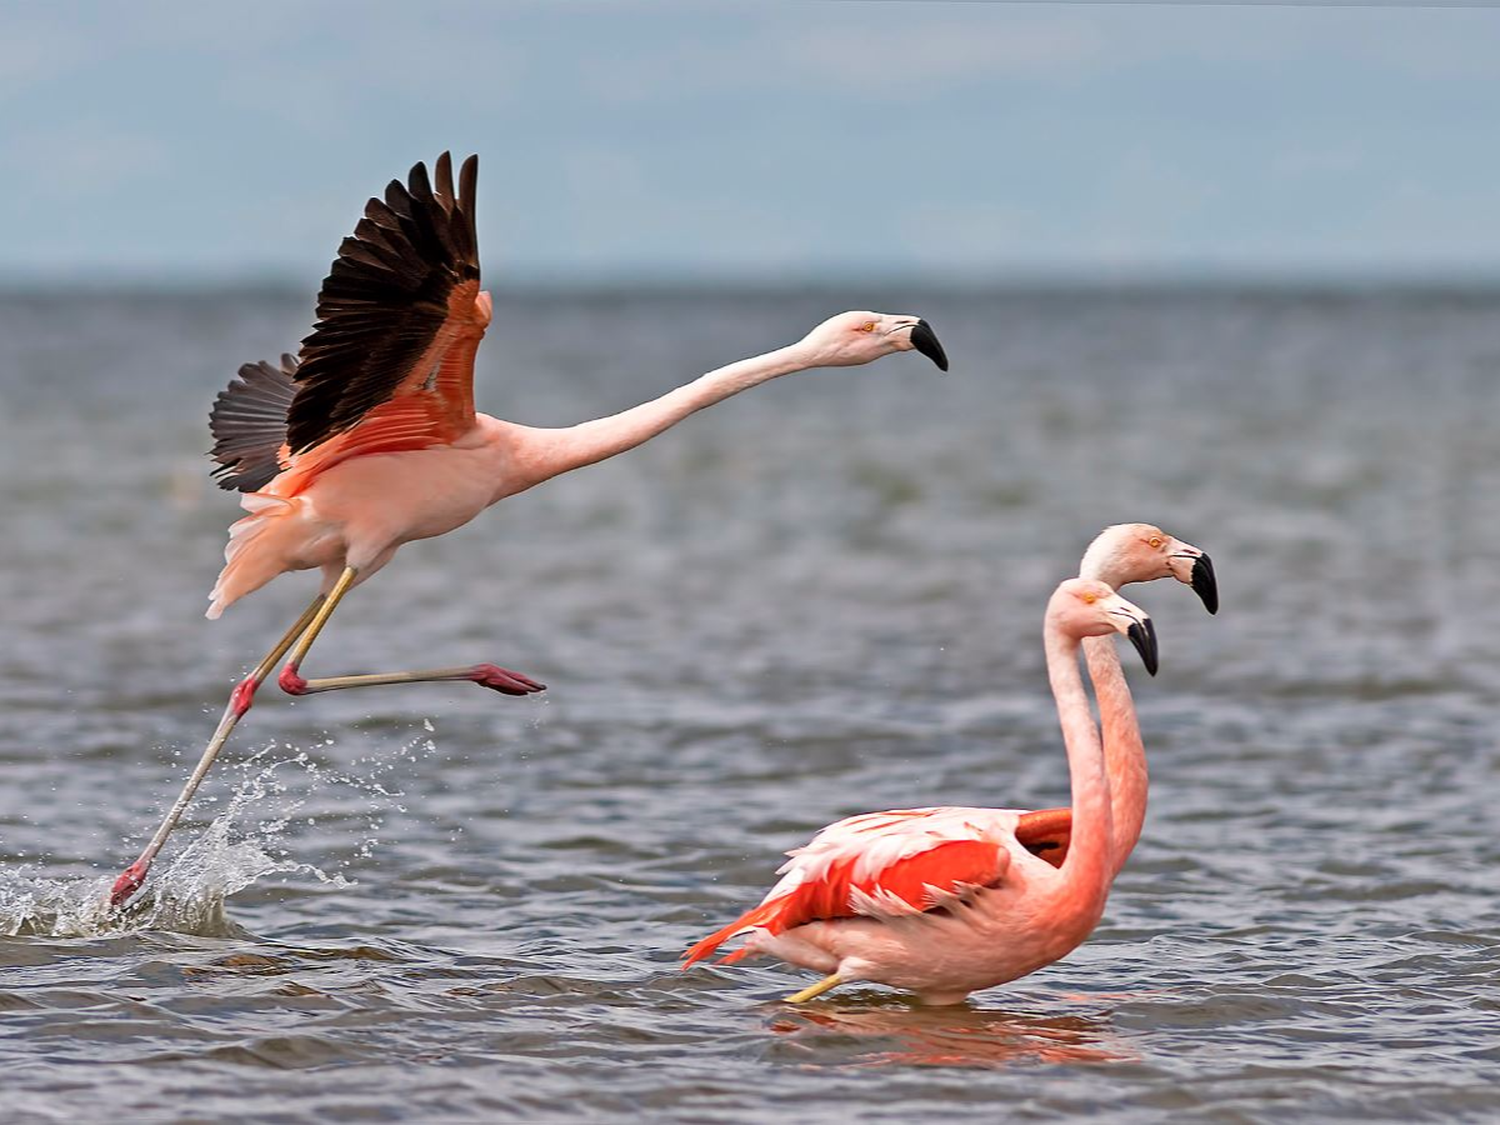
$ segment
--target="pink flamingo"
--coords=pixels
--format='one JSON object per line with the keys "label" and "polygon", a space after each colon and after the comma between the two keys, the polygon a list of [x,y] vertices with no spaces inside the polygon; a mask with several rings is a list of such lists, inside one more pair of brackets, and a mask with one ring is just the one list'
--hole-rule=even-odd
{"label": "pink flamingo", "polygon": [[[1114,875],[1118,876],[1139,840],[1147,807],[1148,774],[1145,753],[1132,699],[1113,639],[1092,637],[1083,639],[1084,653],[1099,706],[1103,746],[1112,802]],[[1088,547],[1080,565],[1080,577],[1104,582],[1118,591],[1128,584],[1172,577],[1194,589],[1211,615],[1218,612],[1218,593],[1212,561],[1203,551],[1147,523],[1113,525],[1100,533]],[[1068,851],[1071,812],[1065,807],[1026,813],[1026,846],[1049,862],[1060,867]]]}
{"label": "pink flamingo", "polygon": [[1101,916],[1114,875],[1113,830],[1109,776],[1076,656],[1083,638],[1121,632],[1133,642],[1152,675],[1156,669],[1156,638],[1148,616],[1101,582],[1076,577],[1062,582],[1049,600],[1043,629],[1048,675],[1057,704],[1071,778],[1070,842],[1060,867],[1041,859],[1028,846],[1027,814],[1013,810],[949,807],[891,811],[853,816],[823,829],[778,871],[783,876],[761,904],[689,949],[684,967],[712,954],[726,940],[748,930],[744,946],[723,959],[727,962],[761,952],[829,975],[787,999],[799,1004],[850,980],[876,981],[915,992],[925,1004],[958,1004],[971,992],[1021,977],[1064,956],[1085,939]]}
{"label": "pink flamingo", "polygon": [[945,371],[948,361],[931,327],[920,317],[849,311],[822,322],[797,343],[719,368],[652,401],[611,416],[564,428],[533,428],[475,412],[472,384],[474,355],[491,317],[491,295],[481,290],[475,223],[477,156],[465,160],[455,189],[450,155],[437,159],[433,181],[422,163],[367,205],[352,237],[345,239],[318,296],[316,324],[296,357],[245,366],[216,402],[210,420],[221,487],[241,490],[248,515],[231,526],[225,565],[210,596],[209,618],[284,572],[320,568],[320,593],[247,678],[237,686],[196,768],[141,855],[116,879],[109,898],[116,907],[136,891],[231,731],[251,706],[256,690],[285,655],[278,685],[293,696],[357,687],[428,681],[469,681],[514,697],[545,690],[532,678],[488,663],[423,670],[305,679],[299,670],[311,646],[343,597],[386,565],[402,544],[451,532],[495,503],[558,475],[630,450],[703,408],[778,376],[813,368],[862,365],[900,351],[917,350]]}

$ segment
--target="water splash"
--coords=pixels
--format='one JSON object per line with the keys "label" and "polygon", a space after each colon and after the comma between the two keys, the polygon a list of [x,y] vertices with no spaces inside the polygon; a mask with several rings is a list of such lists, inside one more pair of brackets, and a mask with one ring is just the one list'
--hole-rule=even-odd
{"label": "water splash", "polygon": [[[223,771],[236,780],[226,806],[200,834],[154,868],[144,888],[123,910],[113,911],[106,905],[114,874],[77,878],[48,877],[29,864],[0,872],[0,936],[94,937],[153,930],[204,936],[228,936],[243,933],[227,916],[226,899],[269,876],[300,877],[338,888],[354,884],[342,871],[373,854],[386,811],[405,811],[400,790],[387,784],[390,773],[435,753],[431,722],[423,722],[424,733],[385,753],[361,757],[352,764],[358,773],[344,773],[318,764],[304,748],[274,742]],[[332,874],[315,864],[291,857],[290,837],[298,824],[314,824],[316,818],[300,815],[314,796],[335,788],[350,790],[365,800],[366,832],[351,858],[340,861]],[[180,828],[173,841],[191,834]],[[323,747],[335,744],[325,736]]]}

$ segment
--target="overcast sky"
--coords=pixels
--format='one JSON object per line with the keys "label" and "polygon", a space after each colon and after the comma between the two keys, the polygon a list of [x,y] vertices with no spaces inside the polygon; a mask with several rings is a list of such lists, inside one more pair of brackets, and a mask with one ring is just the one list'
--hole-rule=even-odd
{"label": "overcast sky", "polygon": [[314,284],[370,193],[443,148],[481,152],[480,238],[488,281],[706,277],[809,278],[862,274],[967,279],[1045,272],[1104,278],[1160,273],[1500,274],[1500,10],[1070,5],[917,2],[511,3],[134,3],[5,5],[0,21],[0,278],[276,279]]}

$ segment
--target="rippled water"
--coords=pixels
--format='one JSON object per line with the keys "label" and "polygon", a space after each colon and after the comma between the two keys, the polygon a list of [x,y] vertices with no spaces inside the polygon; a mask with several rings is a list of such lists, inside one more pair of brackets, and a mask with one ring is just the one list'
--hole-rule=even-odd
{"label": "rippled water", "polygon": [[[264,693],[137,907],[111,925],[96,900],[157,819],[213,725],[227,690],[302,608],[311,577],[285,578],[211,624],[201,618],[234,504],[206,482],[204,412],[239,361],[278,353],[306,331],[307,299],[269,295],[0,297],[0,967],[0,1070],[12,1119],[345,1120],[915,1120],[959,1113],[1124,1120],[1493,1119],[1500,1114],[1500,719],[1500,295],[1477,293],[846,293],[502,298],[480,362],[481,408],[522,421],[555,425],[619,409],[722,362],[781,343],[849,304],[927,314],[955,362],[945,378],[916,357],[789,378],[713,409],[639,451],[516,498],[445,540],[415,545],[346,604],[311,659],[322,673],[490,659],[546,680],[545,697],[514,701],[464,685],[418,686],[299,700]],[[1162,673],[1152,682],[1132,670],[1153,769],[1152,809],[1141,844],[1092,940],[1062,963],[951,1010],[918,1010],[878,988],[850,988],[799,1011],[775,1002],[810,977],[769,963],[677,972],[678,953],[763,894],[779,853],[853,811],[933,802],[1045,806],[1067,800],[1066,769],[1042,670],[1039,634],[1044,597],[1106,522],[1155,520],[1214,554],[1225,608],[1210,619],[1183,587],[1134,587],[1162,634]]]}

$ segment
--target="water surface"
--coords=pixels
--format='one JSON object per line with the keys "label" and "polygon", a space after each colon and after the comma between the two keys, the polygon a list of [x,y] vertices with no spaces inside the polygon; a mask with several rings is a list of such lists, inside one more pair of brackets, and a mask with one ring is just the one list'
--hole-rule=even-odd
{"label": "water surface", "polygon": [[[204,413],[238,362],[280,353],[306,332],[309,301],[277,294],[4,296],[0,307],[0,910],[0,1069],[13,1119],[248,1120],[919,1120],[954,1115],[1246,1121],[1493,1118],[1500,1113],[1500,923],[1496,802],[1500,795],[1500,295],[1462,292],[853,292],[501,296],[477,374],[480,408],[520,421],[557,425],[621,409],[725,361],[781,344],[846,305],[923,313],[954,359],[946,378],[918,357],[788,378],[717,407],[638,451],[515,498],[451,537],[409,547],[337,615],[308,666],[323,674],[489,659],[544,679],[546,696],[516,701],[460,684],[290,699],[263,693],[136,909],[112,926],[96,901],[174,794],[235,682],[311,595],[309,575],[284,578],[212,623],[201,619],[235,503],[206,480]],[[1154,773],[1146,833],[1093,939],[1064,962],[951,1010],[919,1010],[877,987],[851,988],[797,1011],[775,1001],[811,978],[771,963],[677,971],[680,950],[760,898],[782,851],[853,811],[936,802],[1044,806],[1066,801],[1067,775],[1039,652],[1041,607],[1100,526],[1153,520],[1214,554],[1224,609],[1210,619],[1184,587],[1133,588],[1159,624],[1163,671],[1153,682],[1131,668]]]}

